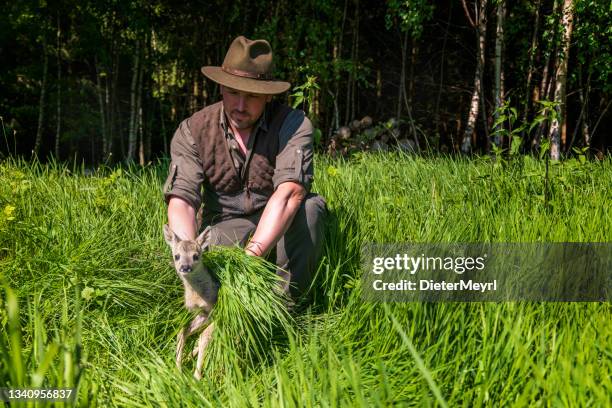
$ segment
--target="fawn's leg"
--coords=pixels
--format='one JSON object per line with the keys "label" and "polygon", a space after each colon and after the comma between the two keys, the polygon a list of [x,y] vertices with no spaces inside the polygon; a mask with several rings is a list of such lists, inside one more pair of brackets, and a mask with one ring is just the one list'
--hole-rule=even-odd
{"label": "fawn's leg", "polygon": [[195,317],[191,322],[189,326],[184,328],[179,332],[177,340],[176,361],[176,366],[180,369],[182,365],[182,355],[186,340],[188,337],[202,329],[208,320],[208,314],[200,314]]}
{"label": "fawn's leg", "polygon": [[180,371],[182,364],[182,355],[185,343],[186,338],[186,334],[188,330],[188,328],[182,328],[177,337],[177,345],[175,358],[176,366]]}
{"label": "fawn's leg", "polygon": [[211,339],[214,328],[214,321],[200,334],[198,345],[198,349],[197,354],[198,354],[194,376],[198,380],[202,378],[201,373],[204,360],[204,352]]}

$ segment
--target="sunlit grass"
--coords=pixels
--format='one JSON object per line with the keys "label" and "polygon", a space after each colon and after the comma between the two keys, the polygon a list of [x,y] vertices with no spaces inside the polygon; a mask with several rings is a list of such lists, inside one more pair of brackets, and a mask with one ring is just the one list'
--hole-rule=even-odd
{"label": "sunlit grass", "polygon": [[79,168],[0,161],[0,275],[3,281],[0,293],[0,387],[78,385],[80,406],[242,406],[246,404],[270,406],[405,405],[491,406],[524,405],[608,405],[612,394],[612,313],[608,303],[370,304],[360,300],[360,249],[365,242],[609,242],[612,237],[612,178],[611,161],[581,163],[569,161],[551,167],[548,185],[544,179],[544,164],[528,157],[517,163],[503,163],[485,159],[426,158],[390,155],[362,155],[347,162],[318,158],[314,190],[326,197],[330,211],[323,259],[312,293],[312,307],[292,317],[271,304],[279,298],[245,297],[249,284],[274,284],[262,275],[265,264],[246,264],[240,252],[214,255],[221,274],[230,272],[215,318],[225,323],[210,351],[203,381],[195,382],[188,363],[182,374],[174,366],[175,335],[192,317],[182,306],[182,290],[161,233],[166,214],[161,194],[165,165],[144,168],[103,169],[86,177]]}

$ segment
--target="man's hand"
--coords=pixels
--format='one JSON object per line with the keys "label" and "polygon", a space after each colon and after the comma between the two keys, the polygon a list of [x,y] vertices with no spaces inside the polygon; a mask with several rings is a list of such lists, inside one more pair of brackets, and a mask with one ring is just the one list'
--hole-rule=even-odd
{"label": "man's hand", "polygon": [[245,251],[247,254],[255,256],[263,256],[268,253],[271,248],[274,247],[287,230],[293,221],[293,219],[306,195],[306,190],[302,185],[294,182],[285,182],[280,184],[269,200],[263,212],[254,235],[247,245]]}
{"label": "man's hand", "polygon": [[168,206],[168,223],[170,227],[175,233],[179,237],[182,239],[187,239],[194,240],[197,232],[195,210],[187,201],[175,196],[172,196],[169,201]]}

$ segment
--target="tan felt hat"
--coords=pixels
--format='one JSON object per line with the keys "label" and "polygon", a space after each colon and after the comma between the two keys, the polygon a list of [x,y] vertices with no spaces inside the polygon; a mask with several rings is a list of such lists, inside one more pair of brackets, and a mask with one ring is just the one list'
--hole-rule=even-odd
{"label": "tan felt hat", "polygon": [[290,89],[290,83],[286,82],[273,80],[271,75],[273,68],[273,58],[270,44],[265,40],[250,40],[243,36],[238,36],[231,44],[221,67],[213,66],[205,66],[201,68],[202,73],[207,77],[217,83],[241,91],[260,94],[280,94]]}

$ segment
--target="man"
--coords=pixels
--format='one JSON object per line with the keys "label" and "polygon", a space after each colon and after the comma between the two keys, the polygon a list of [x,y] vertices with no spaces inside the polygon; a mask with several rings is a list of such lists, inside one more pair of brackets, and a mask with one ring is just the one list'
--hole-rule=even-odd
{"label": "man", "polygon": [[309,192],[313,177],[313,127],[304,113],[272,100],[272,96],[288,91],[290,83],[272,80],[273,58],[269,43],[264,40],[250,40],[241,36],[232,42],[221,67],[206,66],[202,68],[203,74],[220,85],[222,101],[202,109],[180,124],[171,142],[171,162],[169,175],[164,187],[164,193],[168,208],[168,222],[173,231],[184,239],[195,239],[199,226],[196,221],[196,215],[203,204],[203,223],[211,226],[211,244],[228,246],[240,243],[249,255],[266,257],[275,248],[279,275],[284,279],[283,289],[295,297],[308,288],[322,251],[323,219],[326,213],[326,204],[322,197]]}

